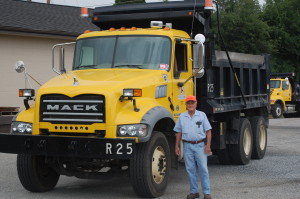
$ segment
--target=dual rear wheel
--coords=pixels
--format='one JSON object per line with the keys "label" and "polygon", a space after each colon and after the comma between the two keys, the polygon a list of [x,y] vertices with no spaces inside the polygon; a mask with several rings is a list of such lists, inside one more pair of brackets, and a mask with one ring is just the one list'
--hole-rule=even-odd
{"label": "dual rear wheel", "polygon": [[227,144],[226,149],[220,150],[217,152],[220,164],[234,164],[243,165],[248,164],[251,158],[256,159],[262,159],[265,155],[267,143],[267,131],[265,121],[263,117],[259,116],[251,117],[249,121],[247,118],[241,118],[239,125],[239,132],[236,134],[237,138],[236,137],[237,143],[235,144]]}

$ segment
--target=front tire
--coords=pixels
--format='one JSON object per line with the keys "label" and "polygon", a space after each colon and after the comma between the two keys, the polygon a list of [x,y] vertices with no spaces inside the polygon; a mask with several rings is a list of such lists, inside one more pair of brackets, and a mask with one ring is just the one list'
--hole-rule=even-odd
{"label": "front tire", "polygon": [[26,190],[33,192],[44,192],[52,190],[56,185],[59,179],[60,175],[52,168],[48,166],[45,162],[45,157],[41,156],[36,156],[24,154],[18,154],[17,159],[17,169],[19,178],[21,183]]}
{"label": "front tire", "polygon": [[151,139],[147,143],[143,143],[137,144],[136,148],[136,152],[130,164],[130,170],[131,182],[136,193],[138,195],[142,197],[152,198],[161,196],[165,192],[168,182],[169,175],[170,169],[170,155],[169,146],[166,137],[160,132],[153,132]]}
{"label": "front tire", "polygon": [[277,103],[278,104],[274,104],[272,107],[271,111],[273,118],[278,118],[282,117],[283,113],[283,109],[281,105]]}
{"label": "front tire", "polygon": [[256,116],[251,119],[251,123],[253,136],[253,147],[252,158],[255,159],[262,159],[264,156],[266,151],[267,145],[267,130],[264,118],[260,116]]}
{"label": "front tire", "polygon": [[252,143],[253,141],[252,136],[252,132],[251,125],[248,119],[244,118],[240,118],[240,123],[238,137],[238,144],[233,144],[231,150],[230,150],[233,163],[240,165],[244,165],[248,164],[251,158],[252,152]]}

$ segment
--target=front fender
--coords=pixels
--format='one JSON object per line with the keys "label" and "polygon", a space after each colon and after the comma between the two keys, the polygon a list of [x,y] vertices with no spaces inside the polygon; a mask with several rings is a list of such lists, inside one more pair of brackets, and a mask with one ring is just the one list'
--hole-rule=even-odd
{"label": "front fender", "polygon": [[17,121],[30,123],[34,123],[34,106],[31,106],[29,109],[20,111],[12,120],[13,121]]}
{"label": "front fender", "polygon": [[140,138],[139,137],[139,142],[147,142],[150,138],[152,134],[153,130],[153,129],[158,121],[164,118],[169,118],[173,120],[174,122],[175,123],[173,115],[165,108],[161,106],[158,106],[151,108],[143,117],[140,122],[140,123],[144,123],[149,125],[148,135],[146,137]]}

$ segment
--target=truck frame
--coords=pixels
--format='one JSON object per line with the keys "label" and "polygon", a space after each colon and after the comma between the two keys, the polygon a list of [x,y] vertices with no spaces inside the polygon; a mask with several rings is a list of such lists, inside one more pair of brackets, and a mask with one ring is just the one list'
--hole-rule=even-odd
{"label": "truck frame", "polygon": [[[222,164],[248,164],[251,158],[260,159],[265,155],[267,143],[269,92],[269,56],[216,51],[214,47],[214,39],[209,32],[212,10],[206,8],[204,0],[196,3],[190,2],[174,2],[128,5],[112,6],[95,8],[92,22],[100,27],[101,31],[87,32],[77,38],[72,71],[65,71],[63,58],[64,50],[63,45],[57,45],[61,53],[59,69],[54,69],[59,75],[40,87],[35,97],[30,89],[22,89],[26,109],[20,112],[13,120],[11,134],[0,134],[0,152],[18,154],[17,159],[18,176],[24,188],[33,192],[43,192],[51,190],[56,186],[60,175],[75,176],[79,178],[103,178],[129,171],[132,186],[137,195],[144,197],[158,197],[165,193],[172,167],[177,168],[180,157],[175,156],[175,135],[173,128],[180,114],[185,111],[185,97],[194,94],[198,100],[198,108],[206,113],[212,125],[212,150]],[[208,41],[196,40],[198,32],[204,34]],[[36,99],[31,106],[28,101]]]}

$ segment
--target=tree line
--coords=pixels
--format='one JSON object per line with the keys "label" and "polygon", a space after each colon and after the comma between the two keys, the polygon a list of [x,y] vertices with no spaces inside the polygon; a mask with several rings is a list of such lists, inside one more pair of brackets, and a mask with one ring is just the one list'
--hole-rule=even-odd
{"label": "tree line", "polygon": [[[258,54],[266,53],[271,55],[271,72],[296,72],[299,78],[300,74],[300,0],[266,0],[265,4],[262,7],[257,0],[217,0],[219,10],[220,22],[220,31],[228,49],[227,50],[245,53]],[[115,0],[115,4],[134,3],[145,3],[145,0]],[[212,32],[217,35],[217,15],[215,11],[212,17]],[[217,36],[216,43],[216,49],[224,50]]]}
{"label": "tree line", "polygon": [[[266,53],[271,55],[271,72],[296,72],[297,76],[300,76],[300,0],[267,0],[263,6],[260,6],[258,0],[218,0],[219,4],[220,28],[227,47],[231,51],[233,51],[245,53],[258,54]],[[217,34],[217,18],[216,13],[213,15],[212,22],[213,32]],[[223,50],[219,40],[217,40],[217,47]]]}

